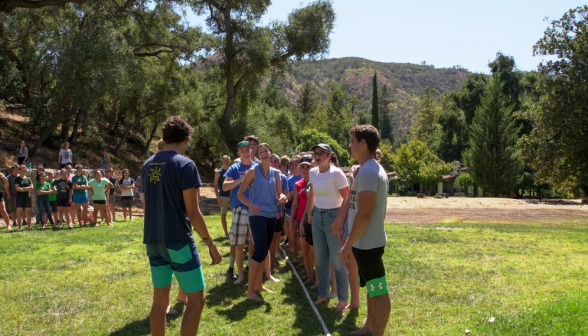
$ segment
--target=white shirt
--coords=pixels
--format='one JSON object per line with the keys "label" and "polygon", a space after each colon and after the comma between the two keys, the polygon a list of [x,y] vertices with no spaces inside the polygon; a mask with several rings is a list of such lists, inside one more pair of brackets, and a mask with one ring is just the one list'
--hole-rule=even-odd
{"label": "white shirt", "polygon": [[62,149],[61,149],[59,153],[62,159],[61,160],[61,164],[66,164],[72,162],[72,153],[71,149],[66,149],[68,150]]}
{"label": "white shirt", "polygon": [[315,207],[323,209],[330,209],[339,208],[343,201],[339,190],[348,187],[347,179],[341,169],[334,166],[330,166],[329,170],[324,173],[320,173],[318,167],[312,168],[309,174],[309,180],[312,185],[313,192],[316,196],[315,201]]}

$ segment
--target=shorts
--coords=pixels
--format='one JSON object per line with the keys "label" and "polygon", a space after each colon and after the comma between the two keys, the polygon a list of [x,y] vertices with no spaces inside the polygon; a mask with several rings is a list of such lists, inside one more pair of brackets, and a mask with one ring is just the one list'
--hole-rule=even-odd
{"label": "shorts", "polygon": [[31,208],[32,206],[31,197],[29,196],[24,197],[20,196],[16,196],[16,208]]}
{"label": "shorts", "polygon": [[18,157],[18,165],[22,165],[25,160],[25,157]]}
{"label": "shorts", "polygon": [[274,233],[277,232],[285,232],[284,227],[285,222],[285,218],[284,216],[280,216],[282,217],[276,221],[276,224]]}
{"label": "shorts", "polygon": [[386,275],[382,257],[384,253],[384,246],[367,250],[363,250],[352,247],[352,251],[356,260],[358,267],[360,287],[365,287],[368,281],[381,278]]}
{"label": "shorts", "polygon": [[70,162],[63,164],[63,162],[60,166],[60,169],[62,169],[66,167],[67,164],[68,166],[68,164],[72,166],[73,168],[73,163],[71,162]]}
{"label": "shorts", "polygon": [[113,204],[114,206],[115,202],[115,194],[110,194],[109,197],[109,204]]}
{"label": "shorts", "polygon": [[56,201],[51,201],[49,202],[51,207],[52,213],[56,213],[57,211],[57,205]]}
{"label": "shorts", "polygon": [[93,204],[98,205],[106,205],[106,200],[93,200]]}
{"label": "shorts", "polygon": [[144,200],[144,193],[139,193],[140,199],[140,200]]}
{"label": "shorts", "polygon": [[87,204],[88,202],[88,195],[86,194],[73,194],[73,198],[72,199],[73,203],[78,204]]}
{"label": "shorts", "polygon": [[60,200],[56,200],[56,206],[59,207],[69,207],[70,205],[69,199],[62,199]]}
{"label": "shorts", "polygon": [[9,199],[5,199],[5,202],[7,206],[7,211],[11,213],[14,212],[16,212],[16,196],[11,195],[11,198]]}
{"label": "shorts", "polygon": [[306,223],[303,224],[304,227],[305,235],[304,237],[306,242],[311,246],[314,246],[313,241],[312,228],[312,224]]}
{"label": "shorts", "polygon": [[121,199],[121,206],[124,208],[128,208],[132,207],[133,203],[133,196],[122,196]]}
{"label": "shorts", "polygon": [[205,288],[205,283],[198,251],[194,242],[189,243],[163,244],[146,244],[147,253],[149,260],[152,276],[153,288],[161,288],[170,285],[173,279],[174,273],[183,292],[190,293],[197,292]]}
{"label": "shorts", "polygon": [[230,209],[230,197],[222,196],[220,196],[221,204],[221,214],[226,214]]}
{"label": "shorts", "polygon": [[243,207],[237,207],[232,210],[232,220],[230,229],[229,234],[230,246],[240,246],[245,245],[247,240],[247,236],[249,231],[249,220],[248,209]]}

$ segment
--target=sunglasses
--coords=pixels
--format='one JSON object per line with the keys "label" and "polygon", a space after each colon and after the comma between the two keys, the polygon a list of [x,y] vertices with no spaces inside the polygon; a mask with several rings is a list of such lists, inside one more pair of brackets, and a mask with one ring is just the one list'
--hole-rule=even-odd
{"label": "sunglasses", "polygon": [[329,154],[325,151],[321,151],[323,152],[315,152],[312,154],[316,157],[321,157],[327,155],[325,154]]}

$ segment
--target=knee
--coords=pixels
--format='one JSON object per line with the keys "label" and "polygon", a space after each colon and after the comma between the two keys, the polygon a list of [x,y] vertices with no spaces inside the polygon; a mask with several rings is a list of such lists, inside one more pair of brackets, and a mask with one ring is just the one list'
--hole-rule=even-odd
{"label": "knee", "polygon": [[267,251],[265,250],[260,249],[256,248],[253,253],[252,258],[253,260],[259,263],[261,263],[266,259],[267,255]]}

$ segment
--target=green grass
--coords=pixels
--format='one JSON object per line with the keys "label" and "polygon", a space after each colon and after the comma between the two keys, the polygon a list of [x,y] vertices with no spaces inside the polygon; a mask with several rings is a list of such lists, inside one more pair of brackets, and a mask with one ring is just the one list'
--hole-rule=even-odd
{"label": "green grass", "polygon": [[[571,335],[588,334],[588,292],[586,285],[588,262],[588,220],[556,224],[534,223],[516,224],[444,223],[442,231],[434,224],[387,224],[388,244],[384,258],[392,301],[392,311],[387,335],[456,335],[467,329],[478,335]],[[0,335],[148,335],[152,291],[149,267],[142,240],[142,218],[129,223],[117,222],[115,227],[15,232],[0,231]],[[204,266],[208,298],[200,329],[201,335],[319,335],[323,332],[295,277],[288,271],[273,274],[282,282],[266,284],[277,293],[263,293],[266,303],[253,303],[245,299],[246,284],[238,285],[225,282],[223,275],[227,267],[229,246],[225,237],[215,240],[225,258],[220,266],[208,266],[210,259],[203,244],[198,243]],[[333,335],[345,335],[359,326],[366,313],[364,294],[362,290],[362,310],[340,313],[334,311],[335,300],[318,308]],[[214,237],[222,236],[219,215],[205,217]],[[172,317],[168,322],[168,335],[178,335],[182,317]],[[173,299],[177,291],[177,281],[172,286]],[[316,297],[316,290],[310,290],[311,296]],[[494,324],[487,320],[495,316]]]}

